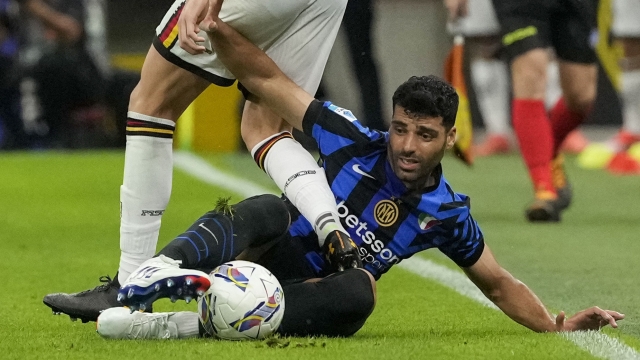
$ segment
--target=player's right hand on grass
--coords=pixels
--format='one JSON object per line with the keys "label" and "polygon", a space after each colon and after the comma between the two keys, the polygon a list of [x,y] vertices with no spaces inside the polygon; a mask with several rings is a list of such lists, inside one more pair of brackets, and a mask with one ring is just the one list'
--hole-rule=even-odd
{"label": "player's right hand on grass", "polygon": [[180,47],[189,53],[193,55],[201,54],[210,51],[202,44],[206,39],[198,35],[200,29],[207,31],[215,25],[223,0],[187,0],[181,12],[178,23]]}
{"label": "player's right hand on grass", "polygon": [[581,311],[568,318],[567,319],[564,311],[557,315],[556,320],[556,331],[598,330],[607,325],[617,328],[617,320],[622,320],[626,316],[618,312],[610,310],[603,310],[596,306]]}
{"label": "player's right hand on grass", "polygon": [[362,268],[362,263],[358,251],[358,247],[348,235],[340,231],[333,231],[326,239],[323,247],[324,249],[326,258],[334,271],[343,271],[352,268]]}

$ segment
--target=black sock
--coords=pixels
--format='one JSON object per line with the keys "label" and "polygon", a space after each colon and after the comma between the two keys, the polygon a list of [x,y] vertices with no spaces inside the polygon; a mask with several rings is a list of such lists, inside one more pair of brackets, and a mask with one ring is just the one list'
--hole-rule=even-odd
{"label": "black sock", "polygon": [[208,212],[201,217],[185,232],[177,237],[158,253],[176,260],[181,260],[183,268],[213,269],[223,263],[234,259],[249,246],[258,246],[281,235],[287,230],[289,223],[289,214],[286,206],[281,199],[273,195],[262,195],[249,198],[227,209],[218,209]]}

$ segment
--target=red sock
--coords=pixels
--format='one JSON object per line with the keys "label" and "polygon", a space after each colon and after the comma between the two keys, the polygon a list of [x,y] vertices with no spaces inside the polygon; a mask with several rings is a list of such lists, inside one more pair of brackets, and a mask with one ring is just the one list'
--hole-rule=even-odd
{"label": "red sock", "polygon": [[557,155],[559,149],[562,143],[568,134],[579,126],[584,120],[589,112],[579,112],[571,110],[567,107],[563,97],[561,97],[550,112],[549,116],[551,123],[553,134],[554,142],[553,155]]}
{"label": "red sock", "polygon": [[550,165],[553,153],[553,137],[551,125],[549,120],[542,100],[526,99],[513,99],[513,127],[517,137],[522,155],[529,172],[535,191],[547,191],[553,194],[557,194],[553,185]]}

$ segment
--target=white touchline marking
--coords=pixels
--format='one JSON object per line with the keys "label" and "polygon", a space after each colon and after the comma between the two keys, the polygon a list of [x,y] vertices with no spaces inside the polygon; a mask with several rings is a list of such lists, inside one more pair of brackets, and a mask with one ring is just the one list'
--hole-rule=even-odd
{"label": "white touchline marking", "polygon": [[192,153],[185,151],[175,151],[173,155],[174,159],[174,167],[180,169],[198,179],[206,183],[232,191],[244,197],[249,197],[262,194],[274,194],[273,190],[261,186],[252,181],[248,181],[237,176],[229,175],[218,169],[200,157]]}
{"label": "white touchline marking", "polygon": [[[174,166],[202,181],[237,193],[246,197],[274,192],[255,183],[235,176],[226,174],[195,154],[183,151],[175,151],[174,156]],[[437,264],[429,260],[415,257],[402,261],[398,266],[413,273],[432,280],[452,289],[460,294],[470,298],[489,308],[498,309],[464,274]],[[570,341],[594,356],[605,359],[616,360],[640,360],[640,354],[633,349],[618,340],[598,331],[586,331],[580,332],[562,333],[558,335]]]}
{"label": "white touchline marking", "polygon": [[[437,264],[432,261],[415,256],[400,263],[399,267],[418,275],[435,281],[487,307],[497,310],[499,310],[463,273],[452,270],[444,266]],[[616,339],[598,331],[583,331],[579,332],[565,332],[558,335],[572,342],[592,355],[600,358],[614,360],[640,360],[640,354],[630,347]]]}

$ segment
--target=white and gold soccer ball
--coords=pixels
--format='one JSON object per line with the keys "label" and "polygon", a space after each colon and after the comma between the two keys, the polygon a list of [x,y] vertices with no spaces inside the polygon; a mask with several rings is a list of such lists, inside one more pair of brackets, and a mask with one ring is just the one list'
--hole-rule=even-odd
{"label": "white and gold soccer ball", "polygon": [[198,301],[199,317],[201,323],[208,334],[220,338],[230,340],[262,339],[274,333],[283,319],[285,302],[282,287],[273,274],[261,265],[246,261],[232,261],[221,265],[210,273],[211,287]]}

